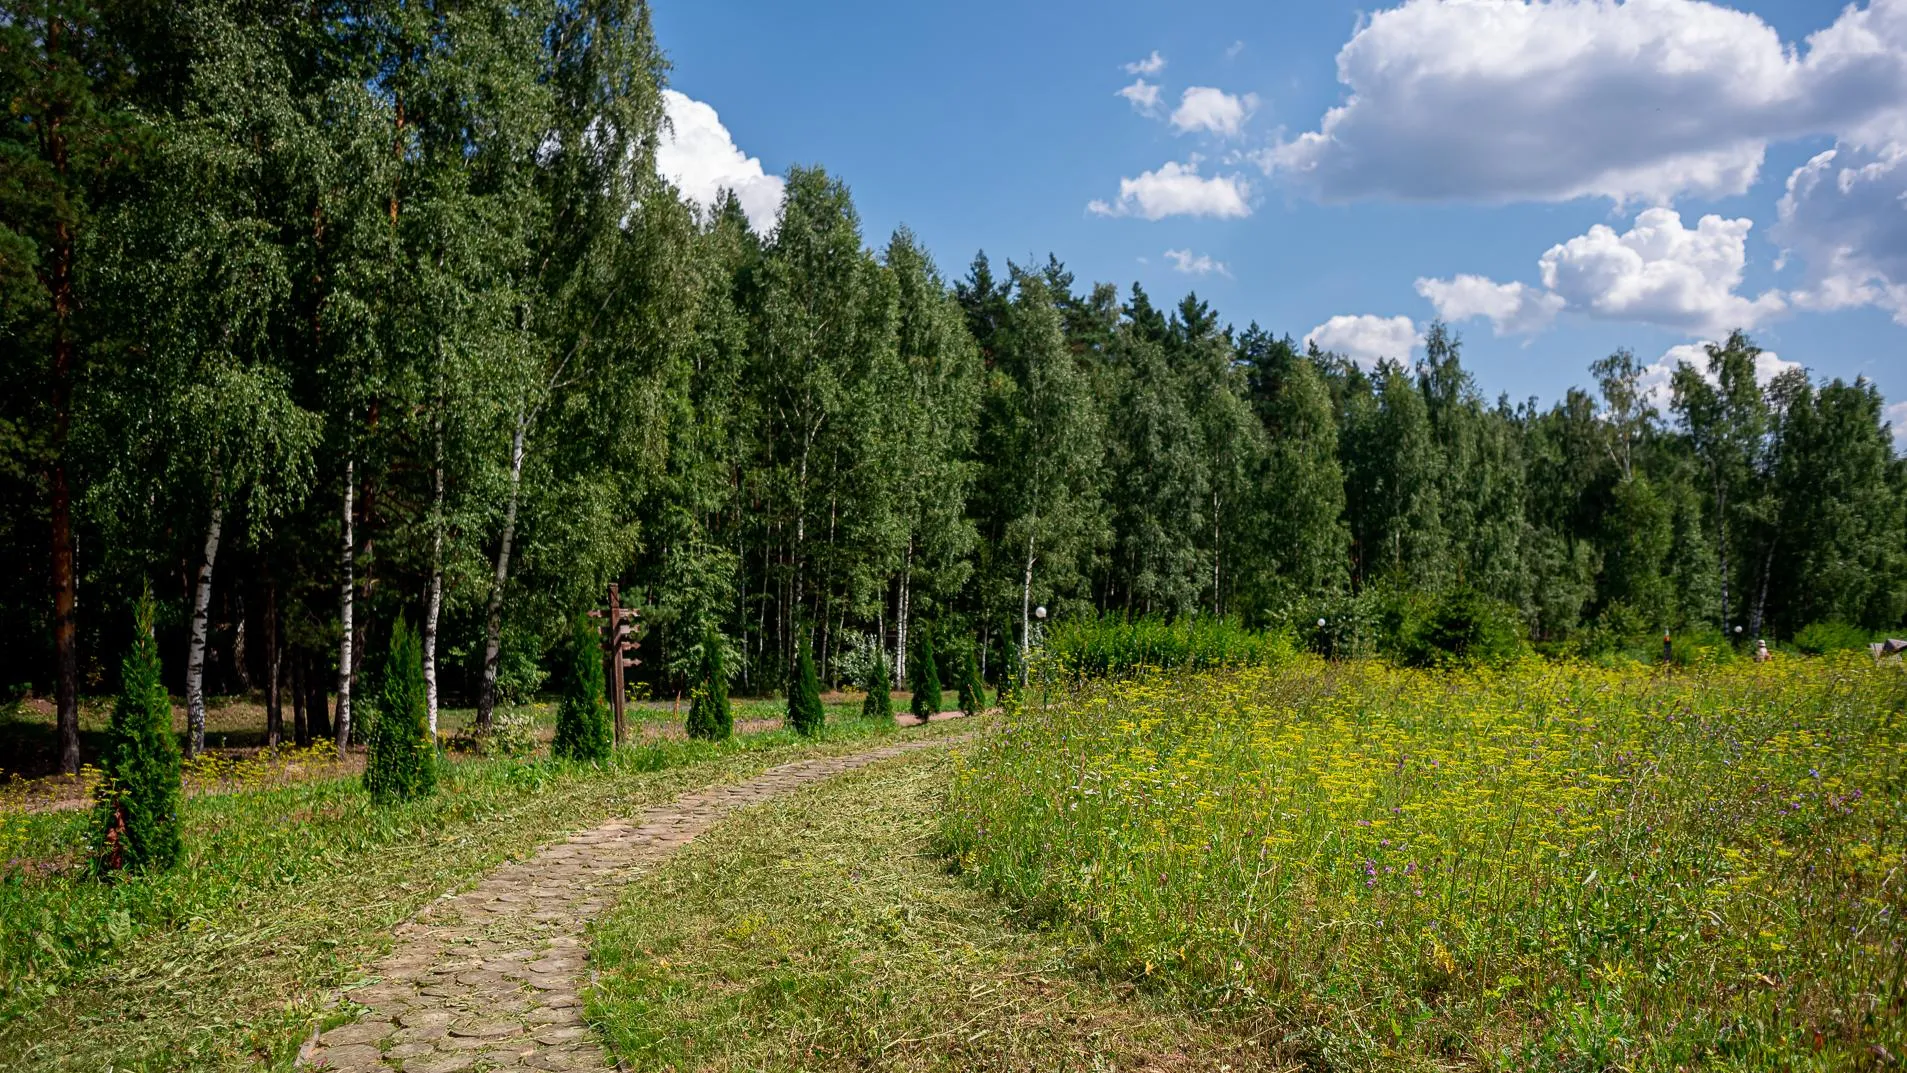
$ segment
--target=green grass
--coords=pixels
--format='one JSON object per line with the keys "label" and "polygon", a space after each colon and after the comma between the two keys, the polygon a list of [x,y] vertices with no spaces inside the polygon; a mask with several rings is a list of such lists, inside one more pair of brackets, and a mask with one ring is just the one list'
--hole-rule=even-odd
{"label": "green grass", "polygon": [[881,763],[730,818],[627,888],[616,908],[595,927],[591,945],[597,984],[586,997],[589,1016],[626,1069],[641,1071],[945,1071],[1244,1070],[1262,1068],[1263,1052],[1121,985],[1103,982],[1077,965],[1088,938],[1073,930],[1031,931],[1016,926],[995,902],[951,877],[929,845],[947,781],[947,758],[932,752]]}
{"label": "green grass", "polygon": [[[374,809],[355,777],[190,799],[184,807],[188,859],[172,873],[102,884],[75,874],[84,854],[84,813],[0,813],[0,1048],[0,1069],[284,1069],[331,991],[356,979],[360,967],[389,947],[391,929],[436,897],[557,836],[674,796],[693,787],[739,779],[796,756],[853,751],[879,730],[844,720],[814,744],[777,730],[724,743],[656,742],[622,750],[601,770],[543,761],[469,761],[450,766],[435,797],[385,810]],[[939,734],[953,728],[937,726],[902,734]]]}
{"label": "green grass", "polygon": [[1183,618],[1169,622],[1157,616],[1129,619],[1109,614],[1095,618],[1078,618],[1060,622],[1049,631],[1042,646],[1041,665],[1069,678],[1099,678],[1159,669],[1200,670],[1256,665],[1274,665],[1289,661],[1295,650],[1290,638],[1282,633],[1251,630],[1231,621],[1206,618]]}
{"label": "green grass", "polygon": [[1090,927],[1108,975],[1152,982],[1215,1016],[1275,1027],[1282,1059],[1311,1070],[1845,1070],[1892,1067],[1907,1049],[1907,674],[1854,659],[1737,663],[1683,673],[1539,663],[1465,674],[1323,664],[1103,684],[1011,717],[966,759],[954,781],[940,844],[973,883],[1037,919]]}

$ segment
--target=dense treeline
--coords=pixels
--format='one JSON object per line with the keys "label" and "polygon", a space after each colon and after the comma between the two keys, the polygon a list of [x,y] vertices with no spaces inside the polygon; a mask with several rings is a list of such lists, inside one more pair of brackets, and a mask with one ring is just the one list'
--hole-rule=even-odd
{"label": "dense treeline", "polygon": [[818,169],[794,168],[776,229],[758,234],[731,198],[699,212],[654,174],[664,68],[642,0],[47,1],[0,19],[0,84],[11,107],[0,141],[0,550],[0,677],[56,696],[63,728],[125,650],[129,609],[149,578],[161,597],[162,637],[200,749],[207,690],[264,689],[274,737],[349,736],[358,672],[402,620],[419,631],[430,724],[445,695],[492,710],[541,687],[577,616],[612,580],[647,598],[649,686],[673,694],[695,679],[711,643],[741,690],[780,689],[805,648],[828,679],[879,645],[902,683],[923,626],[996,662],[1032,625],[1031,608],[1280,622],[1377,590],[1468,591],[1516,609],[1532,639],[1552,644],[1689,627],[1784,635],[1817,620],[1890,628],[1907,612],[1907,468],[1891,449],[1876,387],[1788,373],[1759,385],[1754,346],[1739,334],[1676,377],[1664,412],[1626,351],[1594,364],[1595,387],[1548,407],[1486,400],[1461,364],[1459,339],[1433,326],[1421,364],[1364,369],[1256,327],[1235,331],[1195,295],[1161,311],[1141,288],[1080,287],[1059,261],[996,270],[983,254],[951,285],[905,229],[870,250],[845,185]]}

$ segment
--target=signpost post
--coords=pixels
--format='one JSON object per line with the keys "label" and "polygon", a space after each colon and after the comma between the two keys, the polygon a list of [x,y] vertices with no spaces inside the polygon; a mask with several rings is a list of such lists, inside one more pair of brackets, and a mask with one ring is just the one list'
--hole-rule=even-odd
{"label": "signpost post", "polygon": [[619,584],[611,583],[608,588],[608,610],[591,612],[592,617],[607,618],[601,629],[602,634],[608,694],[613,714],[615,743],[620,747],[626,739],[626,707],[625,668],[639,665],[641,661],[626,654],[638,647],[639,641],[632,639],[633,625],[629,620],[640,617],[639,609],[621,607]]}

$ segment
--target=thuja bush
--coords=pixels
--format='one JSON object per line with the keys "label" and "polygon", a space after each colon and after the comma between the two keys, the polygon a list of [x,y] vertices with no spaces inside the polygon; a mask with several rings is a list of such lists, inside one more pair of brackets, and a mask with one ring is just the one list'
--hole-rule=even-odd
{"label": "thuja bush", "polygon": [[366,736],[367,758],[363,784],[377,803],[384,804],[424,797],[434,790],[436,779],[436,747],[429,729],[421,647],[416,633],[401,619],[393,630]]}
{"label": "thuja bush", "polygon": [[733,728],[732,711],[729,703],[727,676],[723,660],[721,635],[711,626],[704,636],[698,675],[686,727],[688,737],[707,740],[725,740],[731,736]]}
{"label": "thuja bush", "polygon": [[997,701],[1002,708],[1011,711],[1014,703],[1023,695],[1025,670],[1019,646],[1008,636],[1006,640],[1002,669],[997,686]]}
{"label": "thuja bush", "polygon": [[980,675],[972,644],[962,644],[957,672],[958,688],[957,702],[959,710],[970,716],[978,714],[984,709],[985,694],[984,683]]}
{"label": "thuja bush", "polygon": [[802,735],[811,736],[820,733],[825,721],[825,712],[821,701],[816,673],[807,641],[798,642],[797,664],[794,682],[789,692],[787,716],[788,725]]}
{"label": "thuja bush", "polygon": [[136,605],[134,642],[122,665],[122,687],[111,717],[101,766],[103,778],[97,790],[91,842],[95,869],[102,876],[124,870],[162,870],[170,868],[182,855],[179,814],[181,791],[181,759],[173,732],[170,698],[163,684],[153,629],[154,606],[149,589]]}
{"label": "thuja bush", "polygon": [[606,760],[612,752],[613,729],[609,707],[605,697],[604,655],[595,630],[587,617],[579,615],[572,626],[564,676],[564,692],[558,710],[552,754],[557,757],[586,762]]}
{"label": "thuja bush", "polygon": [[942,688],[930,629],[919,628],[918,638],[909,669],[910,685],[912,689],[911,712],[922,723],[941,710],[941,698]]}
{"label": "thuja bush", "polygon": [[890,677],[888,673],[886,656],[883,652],[880,657],[872,661],[865,685],[867,695],[862,708],[862,715],[864,719],[891,725],[894,721]]}

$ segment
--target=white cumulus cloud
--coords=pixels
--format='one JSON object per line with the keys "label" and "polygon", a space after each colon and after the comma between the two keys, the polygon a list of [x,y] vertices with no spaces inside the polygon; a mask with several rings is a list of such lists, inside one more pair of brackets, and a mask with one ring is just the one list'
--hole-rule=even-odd
{"label": "white cumulus cloud", "polygon": [[1135,109],[1142,114],[1152,116],[1158,113],[1160,101],[1160,87],[1156,84],[1147,82],[1143,77],[1117,91],[1117,95],[1129,101]]}
{"label": "white cumulus cloud", "polygon": [[1171,117],[1171,123],[1180,133],[1205,131],[1229,137],[1239,134],[1245,121],[1256,108],[1258,101],[1255,95],[1234,96],[1214,87],[1188,87],[1183,91],[1179,105]]}
{"label": "white cumulus cloud", "polygon": [[1167,249],[1164,254],[1173,264],[1175,270],[1185,274],[1203,276],[1215,273],[1229,276],[1228,267],[1222,262],[1217,261],[1207,254],[1196,254],[1189,249]]}
{"label": "white cumulus cloud", "polygon": [[1808,262],[1808,286],[1793,293],[1794,304],[1808,309],[1828,310],[1873,304],[1891,312],[1896,322],[1907,326],[1907,143],[1891,143],[1876,149],[1841,147],[1821,153],[1790,175],[1772,235],[1787,249],[1800,252]]}
{"label": "white cumulus cloud", "polygon": [[1499,283],[1478,275],[1460,274],[1450,280],[1420,278],[1415,282],[1418,293],[1432,302],[1440,318],[1451,323],[1484,316],[1492,322],[1495,335],[1535,334],[1545,329],[1566,304],[1562,297],[1519,282]]}
{"label": "white cumulus cloud", "polygon": [[[1718,380],[1709,370],[1707,347],[1711,342],[1674,345],[1654,362],[1644,368],[1641,378],[1641,387],[1645,399],[1664,415],[1668,415],[1672,395],[1671,380],[1676,369],[1683,365],[1690,365],[1712,384]],[[1803,367],[1799,363],[1782,359],[1773,351],[1760,351],[1756,363],[1756,381],[1764,388],[1782,373]]]}
{"label": "white cumulus cloud", "polygon": [[766,173],[759,158],[749,157],[738,148],[713,107],[669,88],[663,94],[668,124],[662,132],[656,155],[657,172],[674,185],[684,199],[705,211],[714,205],[723,189],[733,191],[754,230],[766,235],[776,227],[785,184],[782,177]]}
{"label": "white cumulus cloud", "polygon": [[1545,287],[1563,298],[1568,307],[1608,319],[1640,321],[1696,334],[1718,335],[1734,328],[1752,328],[1787,309],[1781,293],[1770,291],[1752,300],[1736,294],[1746,261],[1746,239],[1753,221],[1706,214],[1689,230],[1674,210],[1654,207],[1639,214],[1629,231],[1619,234],[1608,225],[1593,225],[1588,232],[1549,249],[1538,262]]}
{"label": "white cumulus cloud", "polygon": [[1339,354],[1368,368],[1385,359],[1392,359],[1408,364],[1413,349],[1421,343],[1421,336],[1410,318],[1403,316],[1385,318],[1373,315],[1338,315],[1317,326],[1305,336],[1306,345],[1314,343],[1321,349]]}
{"label": "white cumulus cloud", "polygon": [[1153,50],[1147,58],[1125,64],[1126,73],[1140,75],[1156,75],[1164,69],[1167,62],[1157,50]]}
{"label": "white cumulus cloud", "polygon": [[1146,171],[1136,178],[1121,178],[1119,197],[1114,201],[1094,200],[1087,206],[1091,213],[1107,216],[1137,216],[1151,221],[1179,215],[1199,217],[1240,218],[1250,215],[1250,186],[1242,177],[1234,175],[1202,176],[1198,173],[1199,158],[1193,157],[1187,163],[1168,162],[1155,171]]}
{"label": "white cumulus cloud", "polygon": [[1663,204],[1680,195],[1720,196],[1744,193],[1756,178],[1769,141],[1819,134],[1869,138],[1907,128],[1907,0],[1870,0],[1866,7],[1847,6],[1832,25],[1794,46],[1756,15],[1700,0],[1410,0],[1366,19],[1337,56],[1338,78],[1350,90],[1344,102],[1326,113],[1316,129],[1276,147],[1266,162],[1322,199],[1564,200],[1586,195]]}

